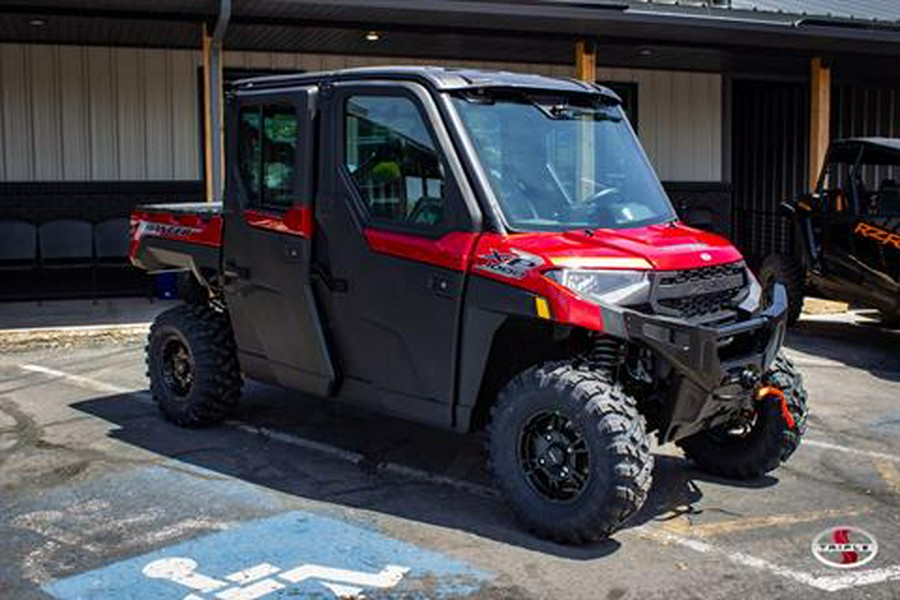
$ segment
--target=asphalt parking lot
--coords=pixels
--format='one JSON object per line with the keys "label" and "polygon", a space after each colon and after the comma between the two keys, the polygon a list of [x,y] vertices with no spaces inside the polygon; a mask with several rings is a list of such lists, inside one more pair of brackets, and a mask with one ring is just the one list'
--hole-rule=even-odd
{"label": "asphalt parking lot", "polygon": [[[587,547],[564,547],[522,533],[489,488],[479,436],[459,436],[327,404],[263,386],[248,384],[239,414],[225,425],[194,432],[164,423],[146,393],[142,342],[136,334],[51,346],[5,348],[0,365],[0,598],[219,598],[223,600],[309,596],[536,598],[900,598],[900,333],[842,316],[805,319],[789,338],[788,351],[800,367],[810,393],[810,427],[804,444],[789,464],[759,481],[734,483],[699,473],[674,447],[657,448],[654,490],[644,510],[611,540]],[[809,545],[821,531],[843,524],[871,532],[878,541],[878,556],[858,570],[835,569],[816,562]]]}

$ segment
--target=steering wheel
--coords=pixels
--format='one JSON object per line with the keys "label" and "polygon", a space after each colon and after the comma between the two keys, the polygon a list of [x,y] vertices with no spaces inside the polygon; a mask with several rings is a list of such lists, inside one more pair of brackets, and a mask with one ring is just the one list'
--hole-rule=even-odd
{"label": "steering wheel", "polygon": [[591,196],[585,200],[585,204],[592,204],[612,194],[617,194],[621,191],[618,187],[612,186],[608,186],[610,187],[605,187]]}
{"label": "steering wheel", "polygon": [[538,216],[527,192],[528,184],[515,167],[508,167],[503,170],[493,168],[489,171],[499,190],[504,209],[509,212],[512,217],[519,219],[530,219]]}

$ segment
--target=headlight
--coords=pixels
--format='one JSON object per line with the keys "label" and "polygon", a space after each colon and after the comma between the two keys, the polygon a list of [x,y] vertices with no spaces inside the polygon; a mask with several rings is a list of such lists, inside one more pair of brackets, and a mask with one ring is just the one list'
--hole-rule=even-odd
{"label": "headlight", "polygon": [[582,269],[562,269],[548,272],[547,276],[582,297],[597,303],[621,305],[633,305],[645,303],[649,298],[650,282],[646,271]]}

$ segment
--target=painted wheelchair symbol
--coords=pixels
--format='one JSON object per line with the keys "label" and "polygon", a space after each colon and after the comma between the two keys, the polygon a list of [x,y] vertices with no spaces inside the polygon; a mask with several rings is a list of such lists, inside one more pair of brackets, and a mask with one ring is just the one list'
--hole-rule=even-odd
{"label": "painted wheelchair symbol", "polygon": [[149,578],[168,580],[193,590],[185,596],[183,600],[254,600],[290,586],[309,580],[314,580],[329,590],[338,598],[363,598],[362,591],[367,588],[387,589],[396,586],[410,568],[388,564],[378,573],[370,573],[310,564],[303,564],[285,571],[266,562],[226,575],[224,581],[197,572],[198,563],[191,558],[173,557],[153,561],[143,568],[142,573]]}

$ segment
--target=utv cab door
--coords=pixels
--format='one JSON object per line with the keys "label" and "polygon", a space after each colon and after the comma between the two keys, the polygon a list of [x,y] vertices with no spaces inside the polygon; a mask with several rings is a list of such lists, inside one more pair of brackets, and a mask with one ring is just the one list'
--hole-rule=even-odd
{"label": "utv cab door", "polygon": [[451,426],[462,306],[468,260],[476,238],[477,211],[435,103],[421,86],[410,83],[372,83],[366,84],[336,84],[329,90],[327,142],[323,143],[322,191],[315,208],[321,231],[314,240],[319,268],[317,287],[326,309],[330,336],[341,372],[341,397],[414,420],[444,426]]}
{"label": "utv cab door", "polygon": [[238,92],[229,102],[223,267],[225,296],[233,327],[243,373],[252,378],[319,395],[328,395],[334,380],[334,374],[310,282],[311,253],[314,230],[313,207],[313,152],[316,121],[314,117],[315,88],[301,88],[276,94],[261,92]]}

